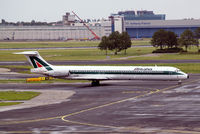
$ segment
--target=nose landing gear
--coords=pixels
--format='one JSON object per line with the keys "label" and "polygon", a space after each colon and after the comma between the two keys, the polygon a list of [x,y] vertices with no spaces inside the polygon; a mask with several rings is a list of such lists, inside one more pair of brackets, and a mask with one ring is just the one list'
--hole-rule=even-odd
{"label": "nose landing gear", "polygon": [[180,79],[178,82],[178,85],[181,85],[182,83],[182,81]]}

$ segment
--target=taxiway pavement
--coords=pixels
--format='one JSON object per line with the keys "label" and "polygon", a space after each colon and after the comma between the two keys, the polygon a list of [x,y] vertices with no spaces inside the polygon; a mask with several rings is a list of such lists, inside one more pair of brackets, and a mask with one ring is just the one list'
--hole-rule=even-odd
{"label": "taxiway pavement", "polygon": [[48,105],[30,108],[16,110],[1,112],[0,115],[0,132],[3,133],[79,133],[149,133],[153,134],[157,133],[174,134],[179,133],[196,134],[200,133],[200,85],[200,74],[192,75],[190,75],[190,79],[183,81],[182,85],[178,85],[176,81],[116,81],[118,82],[109,81],[101,82],[102,86],[92,87],[91,88],[90,83],[77,83],[65,84],[61,83],[53,84],[0,84],[0,90],[2,91],[6,89],[21,89],[28,90],[37,89],[38,91],[46,89],[51,90],[72,90],[76,92],[72,97],[68,98],[71,101],[64,102],[57,104]]}

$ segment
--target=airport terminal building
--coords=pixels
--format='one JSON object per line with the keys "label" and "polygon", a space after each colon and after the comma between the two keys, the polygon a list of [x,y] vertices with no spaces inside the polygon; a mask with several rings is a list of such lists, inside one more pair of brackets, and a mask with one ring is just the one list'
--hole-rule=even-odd
{"label": "airport terminal building", "polygon": [[[165,14],[154,14],[153,11],[149,11],[143,10],[145,11],[121,11],[116,14],[113,14],[114,17],[119,18],[119,16],[122,16],[123,25],[121,25],[121,29],[124,31],[127,31],[131,38],[150,38],[153,36],[154,32],[159,31],[157,30],[162,29],[174,32],[179,36],[180,36],[183,31],[187,29],[189,29],[193,31],[197,28],[200,27],[200,19],[193,19],[173,20],[165,20]],[[118,30],[114,29],[112,29],[112,31],[116,31]],[[113,27],[118,27],[117,29],[119,29],[119,27],[120,26],[116,26]],[[116,24],[117,25],[117,23],[114,23],[114,25]]]}
{"label": "airport terminal building", "polygon": [[136,20],[138,21],[132,20],[126,20],[124,26],[125,24],[125,31],[127,31],[131,38],[150,38],[153,36],[154,32],[159,31],[157,30],[162,29],[174,32],[179,36],[181,35],[184,30],[189,29],[193,31],[197,28],[200,27],[200,20]]}
{"label": "airport terminal building", "polygon": [[[116,14],[111,14],[108,20],[103,20],[93,23],[87,23],[91,30],[95,32],[100,38],[103,36],[108,36],[114,31],[118,31],[120,32],[127,31],[131,38],[151,38],[156,31],[160,29],[169,30],[175,32],[179,37],[183,31],[187,29],[194,30],[200,26],[200,19],[194,19],[172,20],[165,20],[165,14],[154,14],[153,11],[148,11],[144,10],[140,11],[136,11],[130,10],[132,11],[121,11]],[[22,26],[4,25],[0,25],[0,40],[8,40],[6,39],[13,40],[67,40],[71,39],[76,40],[86,39],[90,39],[94,38],[91,32],[81,23],[75,22],[75,16],[66,13],[63,17],[62,25],[40,26]]]}

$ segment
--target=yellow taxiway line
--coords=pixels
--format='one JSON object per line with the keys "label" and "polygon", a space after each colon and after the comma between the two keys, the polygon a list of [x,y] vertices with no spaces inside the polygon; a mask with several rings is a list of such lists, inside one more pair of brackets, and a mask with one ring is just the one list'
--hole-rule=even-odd
{"label": "yellow taxiway line", "polygon": [[[109,103],[94,107],[86,109],[76,112],[72,113],[62,116],[52,117],[48,118],[44,118],[29,120],[20,121],[16,121],[0,122],[0,125],[18,124],[25,123],[29,123],[43,121],[51,120],[56,119],[60,119],[60,118],[64,121],[70,123],[82,125],[97,127],[101,127],[123,129],[123,127],[109,126],[105,125],[93,124],[88,123],[84,123],[73,121],[68,120],[65,118],[76,115],[86,112],[87,112],[98,109],[106,107],[117,104],[122,103],[124,102],[133,100],[150,95],[163,92],[164,91],[175,88],[181,86],[179,85],[174,85],[176,86],[172,86],[162,89],[156,89],[155,91],[151,91],[147,93],[140,95],[125,99]],[[200,134],[200,132],[191,131],[175,130],[161,130],[159,131],[165,132],[182,133]],[[191,81],[181,84],[183,85],[187,85],[187,84],[199,81],[200,79],[195,80]],[[17,131],[15,132],[19,132],[21,131]]]}

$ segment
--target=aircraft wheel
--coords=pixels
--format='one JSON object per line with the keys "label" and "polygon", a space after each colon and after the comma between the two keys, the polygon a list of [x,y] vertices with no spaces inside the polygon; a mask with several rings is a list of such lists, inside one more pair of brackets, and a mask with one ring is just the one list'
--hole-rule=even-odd
{"label": "aircraft wheel", "polygon": [[178,82],[178,85],[181,85],[182,83],[182,81],[180,79]]}
{"label": "aircraft wheel", "polygon": [[91,84],[93,86],[99,86],[100,85],[99,80],[93,80]]}

